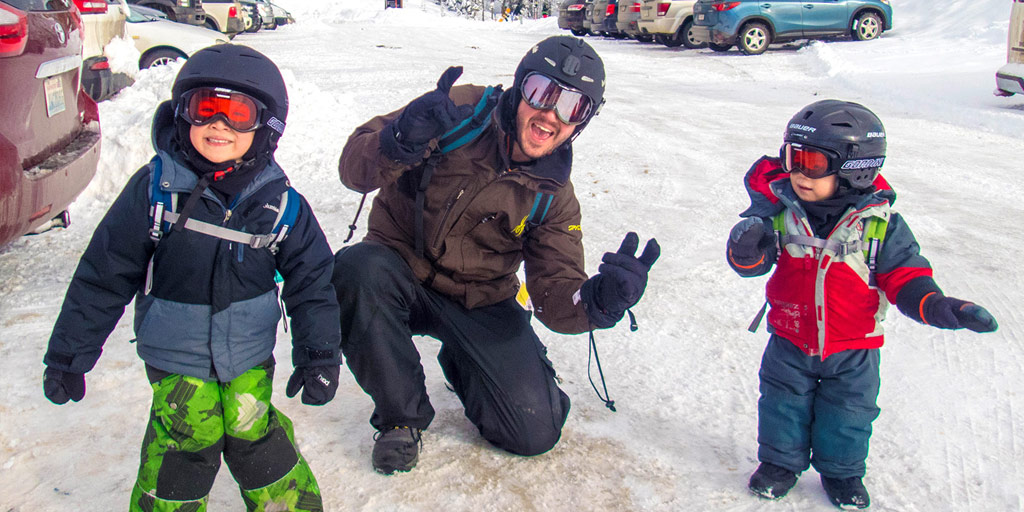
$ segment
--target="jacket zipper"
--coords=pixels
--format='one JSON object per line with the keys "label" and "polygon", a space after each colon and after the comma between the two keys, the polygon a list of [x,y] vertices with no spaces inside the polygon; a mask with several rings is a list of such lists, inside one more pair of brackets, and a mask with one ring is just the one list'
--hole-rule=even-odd
{"label": "jacket zipper", "polygon": [[453,199],[451,199],[446,203],[444,211],[438,224],[436,233],[432,240],[430,247],[437,247],[439,244],[444,234],[444,228],[448,218],[452,211],[456,202],[462,197],[466,189],[462,187]]}

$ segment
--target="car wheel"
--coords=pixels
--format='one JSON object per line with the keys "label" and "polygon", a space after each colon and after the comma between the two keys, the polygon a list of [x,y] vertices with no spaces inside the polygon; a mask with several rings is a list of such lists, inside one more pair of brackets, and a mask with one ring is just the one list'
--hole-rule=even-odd
{"label": "car wheel", "polygon": [[139,65],[140,69],[145,69],[153,66],[164,65],[174,61],[180,58],[187,58],[187,55],[177,51],[168,49],[157,49],[144,54],[140,59]]}
{"label": "car wheel", "polygon": [[771,35],[766,25],[759,22],[753,22],[745,25],[739,34],[737,45],[742,52],[747,55],[758,55],[764,53],[771,43]]}
{"label": "car wheel", "polygon": [[576,36],[581,37],[587,35],[587,31],[583,29],[570,29],[571,33]]}
{"label": "car wheel", "polygon": [[644,43],[650,43],[654,40],[652,35],[638,35],[634,38],[639,42]]}
{"label": "car wheel", "polygon": [[663,44],[668,47],[673,48],[681,46],[683,43],[682,31],[683,29],[681,26],[676,32],[672,34],[668,34],[663,36]]}
{"label": "car wheel", "polygon": [[716,52],[725,52],[731,49],[733,45],[727,44],[718,44],[709,42],[707,47]]}
{"label": "car wheel", "polygon": [[262,25],[262,17],[258,16],[253,17],[251,26],[247,27],[244,32],[250,33],[254,33],[259,31]]}
{"label": "car wheel", "polygon": [[853,25],[852,33],[854,38],[861,41],[874,39],[880,36],[883,29],[881,20],[879,16],[872,12],[865,12],[856,19]]}
{"label": "car wheel", "polygon": [[666,43],[666,38],[664,34],[656,34],[652,37],[654,37],[654,42],[656,43],[665,45]]}
{"label": "car wheel", "polygon": [[693,32],[693,23],[692,18],[684,22],[679,31],[679,39],[684,46],[689,49],[695,49],[704,47],[704,43],[694,39]]}

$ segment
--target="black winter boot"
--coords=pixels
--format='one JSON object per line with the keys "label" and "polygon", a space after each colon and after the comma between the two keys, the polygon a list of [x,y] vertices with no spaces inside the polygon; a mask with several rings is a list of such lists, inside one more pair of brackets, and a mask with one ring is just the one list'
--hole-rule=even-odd
{"label": "black winter boot", "polygon": [[397,471],[407,472],[414,468],[418,461],[418,455],[421,443],[421,433],[420,429],[404,426],[398,426],[380,431],[374,435],[375,443],[372,453],[372,462],[375,470],[380,473],[389,475]]}
{"label": "black winter boot", "polygon": [[831,502],[840,509],[849,510],[869,508],[870,504],[870,498],[868,492],[862,482],[861,477],[838,478],[832,478],[821,475],[821,482]]}
{"label": "black winter boot", "polygon": [[794,472],[767,462],[762,462],[750,478],[748,485],[749,490],[754,494],[760,497],[773,500],[782,498],[789,492],[796,483],[798,475]]}

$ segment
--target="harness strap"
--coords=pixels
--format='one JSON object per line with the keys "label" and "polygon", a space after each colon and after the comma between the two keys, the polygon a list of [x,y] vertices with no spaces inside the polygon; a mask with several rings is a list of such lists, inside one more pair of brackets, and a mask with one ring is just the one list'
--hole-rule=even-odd
{"label": "harness strap", "polygon": [[[282,226],[281,232],[262,235],[254,235],[241,231],[229,229],[224,227],[191,218],[187,218],[182,228],[216,237],[222,239],[243,244],[248,245],[255,249],[268,247],[280,237],[282,232],[286,231],[285,226]],[[181,215],[177,213],[165,211],[163,215],[163,220],[173,224],[177,222]]]}
{"label": "harness strap", "polygon": [[801,235],[783,234],[780,238],[780,243],[782,247],[791,244],[813,247],[824,250],[829,250],[841,256],[845,256],[867,248],[862,240],[858,240],[840,243],[834,240],[828,240],[805,235]]}

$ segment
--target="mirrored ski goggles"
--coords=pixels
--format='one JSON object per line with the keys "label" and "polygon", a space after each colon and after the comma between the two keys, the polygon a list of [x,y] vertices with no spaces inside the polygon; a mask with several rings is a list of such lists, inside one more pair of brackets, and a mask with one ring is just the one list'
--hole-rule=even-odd
{"label": "mirrored ski goggles", "polygon": [[183,93],[179,107],[182,109],[180,115],[193,126],[202,126],[221,119],[232,129],[239,132],[252,132],[261,126],[261,116],[266,110],[265,104],[247,94],[223,88],[205,87],[199,87]]}
{"label": "mirrored ski goggles", "polygon": [[789,173],[798,172],[809,178],[816,179],[834,174],[839,170],[831,163],[837,160],[838,156],[829,151],[796,143],[785,143],[780,149],[780,158],[782,162],[783,169]]}
{"label": "mirrored ski goggles", "polygon": [[588,119],[593,109],[593,101],[581,91],[561,84],[553,79],[538,73],[530,73],[525,78],[521,87],[521,92],[524,99],[530,107],[540,110],[554,110],[559,120],[570,126],[579,125]]}

